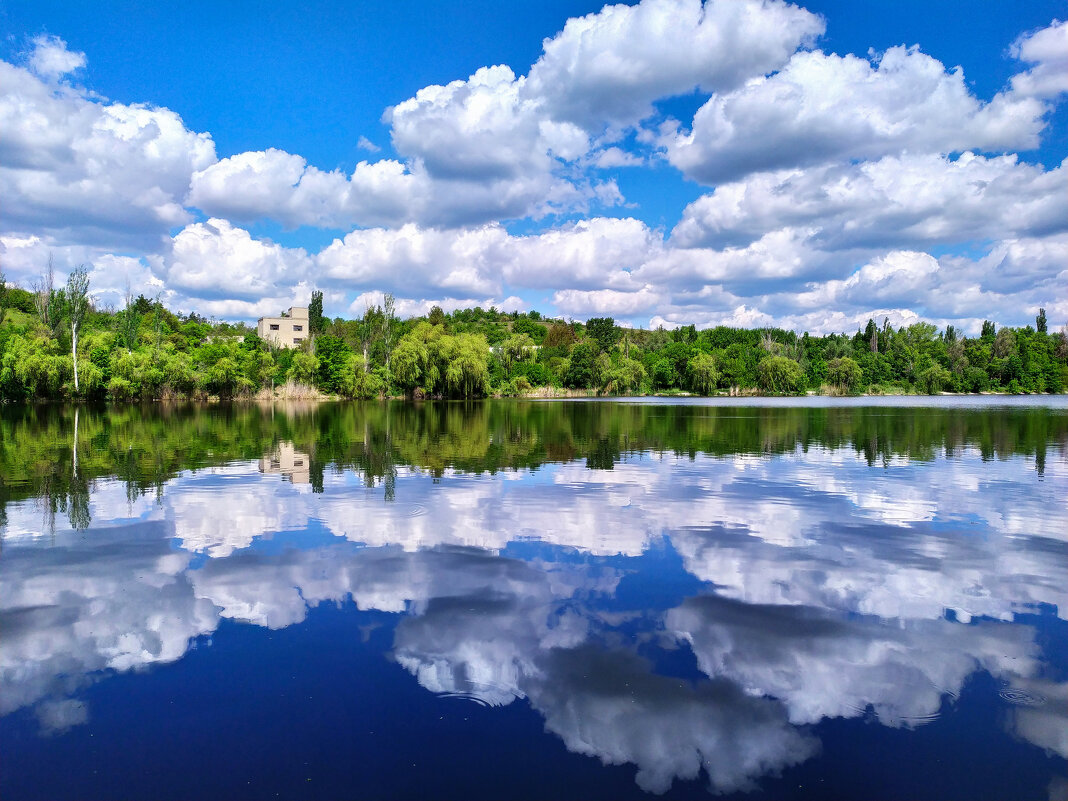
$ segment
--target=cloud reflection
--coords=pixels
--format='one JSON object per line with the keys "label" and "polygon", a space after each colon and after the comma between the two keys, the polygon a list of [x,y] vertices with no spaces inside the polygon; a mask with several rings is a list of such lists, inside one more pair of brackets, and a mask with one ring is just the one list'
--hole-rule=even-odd
{"label": "cloud reflection", "polygon": [[[433,478],[411,467],[397,469],[396,502],[387,503],[354,472],[327,474],[323,494],[264,472],[252,461],[180,475],[167,483],[160,503],[122,502],[117,483],[100,482],[93,495],[93,528],[86,534],[59,531],[54,547],[33,534],[33,503],[10,504],[0,576],[5,590],[0,607],[0,711],[33,706],[43,732],[59,733],[89,720],[79,690],[111,671],[131,671],[179,659],[198,636],[212,633],[224,617],[274,629],[299,624],[318,603],[353,601],[358,608],[398,614],[391,654],[427,691],[466,695],[494,706],[525,698],[570,750],[613,764],[633,763],[642,789],[663,793],[674,780],[704,776],[714,792],[752,789],[757,779],[813,757],[820,745],[803,727],[831,717],[857,717],[871,711],[887,726],[915,726],[931,719],[977,669],[1047,699],[1043,705],[1015,706],[1010,725],[1015,735],[1064,757],[1065,685],[1042,677],[1043,654],[1031,626],[1009,622],[1035,604],[1050,604],[1064,620],[1064,517],[1068,464],[1050,459],[1042,483],[1020,469],[1020,459],[990,462],[971,449],[929,463],[896,458],[874,469],[852,449],[809,448],[773,458],[627,455],[610,470],[588,470],[578,462],[489,478],[445,470]],[[686,571],[706,583],[703,593],[670,608],[620,606],[618,590],[625,575],[644,570],[643,553],[668,542]],[[660,675],[640,653],[632,629],[662,632],[691,648],[703,678],[691,681]],[[509,545],[535,539],[545,546],[521,558]],[[323,529],[329,544],[301,545],[304,532]],[[266,550],[258,546],[288,531],[291,547]]]}

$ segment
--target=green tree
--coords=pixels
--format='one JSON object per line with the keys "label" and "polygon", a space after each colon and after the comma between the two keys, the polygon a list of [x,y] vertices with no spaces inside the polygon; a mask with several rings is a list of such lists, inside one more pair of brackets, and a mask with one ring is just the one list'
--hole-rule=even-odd
{"label": "green tree", "polygon": [[918,388],[927,393],[932,395],[937,394],[950,385],[952,378],[952,374],[942,366],[937,364],[933,364],[922,372],[919,377],[917,383]]}
{"label": "green tree", "polygon": [[619,339],[620,331],[615,325],[614,319],[610,317],[605,317],[601,318],[592,318],[587,321],[586,326],[587,333],[597,342],[601,350],[607,351],[611,349]]}
{"label": "green tree", "polygon": [[1044,308],[1040,308],[1036,320],[1036,329],[1038,333],[1047,333],[1047,323],[1046,312]]}
{"label": "green tree", "polygon": [[639,361],[623,357],[616,366],[610,367],[607,372],[607,383],[617,392],[629,392],[639,389],[646,380],[646,371],[644,367]]}
{"label": "green tree", "polygon": [[565,386],[576,388],[586,388],[592,386],[594,379],[594,361],[595,357],[594,348],[586,340],[575,344],[570,353],[570,362],[564,377]]}
{"label": "green tree", "polygon": [[698,353],[689,360],[688,367],[693,389],[703,395],[709,395],[716,387],[720,377],[714,357],[705,353]]}
{"label": "green tree", "polygon": [[296,351],[293,356],[292,365],[289,370],[288,379],[295,382],[310,385],[314,385],[317,376],[319,365],[319,359],[313,354],[301,351]]}
{"label": "green tree", "polygon": [[462,333],[454,337],[448,337],[447,362],[445,373],[446,384],[452,393],[465,397],[472,397],[485,394],[488,386],[490,350],[485,337],[475,334]]}
{"label": "green tree", "polygon": [[863,371],[856,361],[848,357],[842,357],[833,359],[827,363],[827,378],[834,385],[847,392],[854,392],[863,380]]}
{"label": "green tree", "polygon": [[994,341],[993,350],[994,356],[998,358],[1006,358],[1017,352],[1016,336],[1012,329],[1006,328],[1002,328],[997,334]]}
{"label": "green tree", "polygon": [[318,367],[316,373],[317,384],[322,390],[332,393],[340,393],[346,372],[348,368],[349,359],[353,352],[349,346],[340,338],[326,334],[322,334],[316,339],[315,348],[315,357],[318,361]]}
{"label": "green tree", "polygon": [[791,359],[781,356],[768,356],[761,360],[757,365],[758,383],[763,390],[777,394],[794,393],[798,392],[804,385],[804,372],[800,365]]}
{"label": "green tree", "polygon": [[322,333],[325,327],[325,319],[323,315],[323,293],[319,290],[313,290],[311,294],[311,299],[309,305],[309,332],[312,337],[315,337]]}
{"label": "green tree", "polygon": [[500,352],[506,368],[510,369],[513,363],[532,359],[536,354],[536,349],[533,339],[525,333],[514,334],[503,342],[500,347]]}

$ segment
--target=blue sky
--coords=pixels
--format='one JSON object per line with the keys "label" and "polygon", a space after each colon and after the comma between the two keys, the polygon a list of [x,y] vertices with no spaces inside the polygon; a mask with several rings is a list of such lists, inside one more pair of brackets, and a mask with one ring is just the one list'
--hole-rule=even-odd
{"label": "blue sky", "polygon": [[1023,324],[1043,305],[1052,320],[1068,319],[1068,197],[1062,163],[1068,153],[1068,28],[1065,2],[811,3],[646,1],[628,8],[590,3],[184,4],[6,2],[0,6],[0,197],[0,266],[10,279],[29,285],[52,253],[60,270],[90,262],[99,302],[117,304],[126,284],[180,308],[232,319],[252,319],[324,289],[328,314],[349,316],[391,291],[406,313],[476,304],[533,309],[581,319],[606,313],[636,325],[779,325],[810,331],[851,330],[874,314],[902,325],[921,318],[974,330],[984,318]]}

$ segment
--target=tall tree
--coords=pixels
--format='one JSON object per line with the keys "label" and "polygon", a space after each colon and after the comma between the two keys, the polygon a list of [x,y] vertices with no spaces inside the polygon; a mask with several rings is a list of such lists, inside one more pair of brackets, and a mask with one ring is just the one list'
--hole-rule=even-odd
{"label": "tall tree", "polygon": [[609,317],[591,318],[586,322],[586,328],[589,335],[596,340],[603,351],[607,351],[618,341],[620,333],[616,327],[613,318]]}
{"label": "tall tree", "polygon": [[310,333],[313,337],[322,333],[324,329],[323,302],[323,293],[319,290],[313,290],[309,307],[309,329]]}
{"label": "tall tree", "polygon": [[69,274],[66,286],[66,307],[72,335],[72,350],[74,385],[76,393],[79,388],[78,364],[77,355],[77,343],[78,331],[89,309],[89,299],[88,295],[89,283],[88,271],[85,265],[81,265]]}
{"label": "tall tree", "polygon": [[[119,336],[128,350],[132,351],[137,347],[140,322],[140,315],[137,310],[137,306],[129,282],[127,281],[124,294],[125,304],[123,311],[116,316],[119,327]],[[191,312],[190,319],[194,316]]]}
{"label": "tall tree", "polygon": [[868,341],[870,350],[873,353],[878,353],[878,329],[873,318],[869,318],[865,331],[865,336]]}
{"label": "tall tree", "polygon": [[1036,328],[1038,333],[1047,333],[1047,323],[1046,312],[1044,308],[1040,308],[1038,316],[1036,318]]}

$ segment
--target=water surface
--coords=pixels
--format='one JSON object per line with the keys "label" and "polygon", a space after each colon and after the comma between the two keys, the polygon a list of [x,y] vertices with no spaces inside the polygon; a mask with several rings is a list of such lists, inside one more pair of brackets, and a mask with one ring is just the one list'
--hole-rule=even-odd
{"label": "water surface", "polygon": [[0,427],[0,797],[21,798],[961,798],[1050,798],[1068,792],[1068,403],[1056,398],[775,402],[524,402],[3,409]]}

